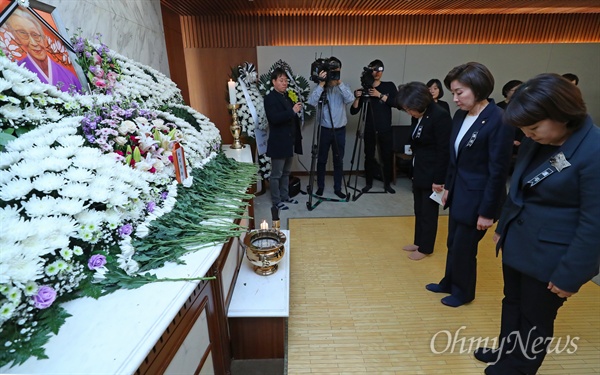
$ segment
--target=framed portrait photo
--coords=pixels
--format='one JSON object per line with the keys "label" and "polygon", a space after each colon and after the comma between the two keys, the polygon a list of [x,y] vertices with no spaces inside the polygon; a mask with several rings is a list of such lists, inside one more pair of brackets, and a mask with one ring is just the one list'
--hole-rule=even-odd
{"label": "framed portrait photo", "polygon": [[75,91],[81,93],[89,91],[87,81],[80,66],[76,62],[76,58],[72,46],[66,37],[66,31],[55,8],[49,5],[33,0],[0,0],[0,47],[5,56],[19,65],[35,73],[42,83],[53,85],[66,92]]}

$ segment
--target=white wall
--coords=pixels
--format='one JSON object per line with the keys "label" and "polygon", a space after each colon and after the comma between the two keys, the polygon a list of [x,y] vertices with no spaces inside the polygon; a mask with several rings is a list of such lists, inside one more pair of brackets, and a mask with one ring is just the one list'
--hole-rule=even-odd
{"label": "white wall", "polygon": [[[582,91],[589,112],[596,124],[600,125],[600,44],[533,44],[531,45],[404,45],[382,46],[320,46],[286,47],[257,47],[259,73],[262,74],[279,59],[286,61],[291,67],[294,73],[308,78],[311,64],[316,57],[324,57],[335,56],[342,61],[341,79],[354,89],[360,87],[360,75],[364,66],[374,59],[381,59],[386,64],[382,80],[393,82],[397,85],[411,81],[427,82],[431,78],[443,79],[454,66],[470,61],[477,61],[487,66],[494,76],[496,83],[492,96],[497,102],[504,99],[501,93],[502,86],[511,79],[518,79],[524,81],[540,73],[551,72],[562,74],[569,72],[577,74],[580,79],[579,87]],[[345,158],[345,170],[350,169],[358,116],[351,116],[348,109],[348,125]],[[306,123],[303,133],[304,154],[299,160],[309,169],[311,160],[310,149],[313,131],[312,123]],[[393,125],[410,125],[410,118],[404,113],[393,109]],[[446,89],[444,100],[449,102],[452,114],[457,109]],[[305,171],[304,167],[296,161],[292,171]],[[331,160],[327,169],[332,169]]]}
{"label": "white wall", "polygon": [[101,40],[111,49],[125,56],[152,67],[170,77],[163,27],[160,0],[77,0],[42,0],[41,2],[55,7],[64,26],[68,30],[66,38],[69,39],[80,27],[85,37],[91,39],[98,33],[102,34]]}

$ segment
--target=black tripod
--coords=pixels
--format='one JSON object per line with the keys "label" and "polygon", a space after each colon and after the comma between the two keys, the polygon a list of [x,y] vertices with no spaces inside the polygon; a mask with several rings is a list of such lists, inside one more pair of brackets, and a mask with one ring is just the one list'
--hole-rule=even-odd
{"label": "black tripod", "polygon": [[[374,127],[374,121],[369,94],[365,95],[366,91],[363,90],[362,102],[360,111],[359,112],[359,118],[354,146],[351,160],[350,179],[350,184],[349,188],[355,191],[351,200],[356,201],[363,193],[386,193],[385,189],[382,191],[374,191],[370,190],[367,192],[357,188],[358,174],[358,169],[360,165],[360,160],[362,153],[362,149],[364,141],[364,136],[365,132],[367,115],[370,115],[371,123]],[[378,151],[380,161],[383,161],[383,157],[379,143],[379,134],[375,129],[375,146]],[[382,163],[380,162],[381,175],[385,181],[385,177]],[[355,157],[357,158],[356,165],[356,171],[354,168],[354,163]],[[352,186],[352,176],[354,173],[354,183]],[[369,166],[365,166],[365,173],[367,168]]]}
{"label": "black tripod", "polygon": [[[308,199],[306,204],[309,211],[311,211],[324,201],[331,202],[348,202],[349,200],[348,188],[345,178],[342,173],[342,180],[345,190],[346,198],[342,199],[330,198],[317,195],[313,193],[314,182],[316,175],[316,167],[318,159],[318,152],[321,140],[321,126],[324,106],[328,107],[329,118],[331,126],[330,131],[335,133],[335,129],[333,126],[333,120],[327,96],[327,88],[325,86],[317,105],[316,120],[314,126],[311,153],[311,166],[309,174],[309,183],[307,187]],[[338,144],[334,133],[333,136],[333,158],[341,158]],[[313,197],[317,199],[313,205]]]}

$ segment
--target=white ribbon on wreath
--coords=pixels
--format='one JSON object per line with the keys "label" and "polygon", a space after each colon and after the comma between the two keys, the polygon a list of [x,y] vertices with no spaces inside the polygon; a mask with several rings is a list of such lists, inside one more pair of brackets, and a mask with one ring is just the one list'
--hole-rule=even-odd
{"label": "white ribbon on wreath", "polygon": [[259,154],[266,153],[267,148],[268,134],[268,129],[263,129],[261,128],[256,108],[251,96],[248,88],[244,80],[241,75],[238,79],[241,88],[249,110],[255,125],[255,129],[254,130],[257,148]]}

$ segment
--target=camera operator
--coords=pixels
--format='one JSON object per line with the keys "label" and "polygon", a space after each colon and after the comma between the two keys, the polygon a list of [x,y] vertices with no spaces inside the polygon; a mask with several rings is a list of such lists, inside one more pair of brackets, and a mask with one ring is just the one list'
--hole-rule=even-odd
{"label": "camera operator", "polygon": [[350,87],[341,81],[340,74],[342,64],[340,60],[332,56],[327,61],[327,66],[320,70],[318,74],[318,85],[311,91],[307,102],[316,107],[324,91],[327,95],[328,104],[322,106],[317,164],[317,181],[318,189],[315,195],[322,196],[325,185],[325,171],[330,147],[333,153],[334,179],[334,193],[341,199],[345,199],[346,195],[342,191],[343,165],[347,119],[345,106],[354,100],[354,96]]}
{"label": "camera operator", "polygon": [[372,188],[375,170],[378,166],[375,156],[377,145],[379,147],[383,173],[384,188],[387,193],[395,194],[395,190],[390,185],[392,174],[392,129],[391,125],[392,117],[391,108],[395,107],[396,85],[392,82],[381,80],[384,69],[382,61],[377,59],[373,61],[364,70],[361,80],[362,88],[354,92],[355,99],[350,109],[352,115],[359,113],[364,101],[368,101],[366,118],[364,128],[364,140],[366,185],[362,190],[365,194]]}

